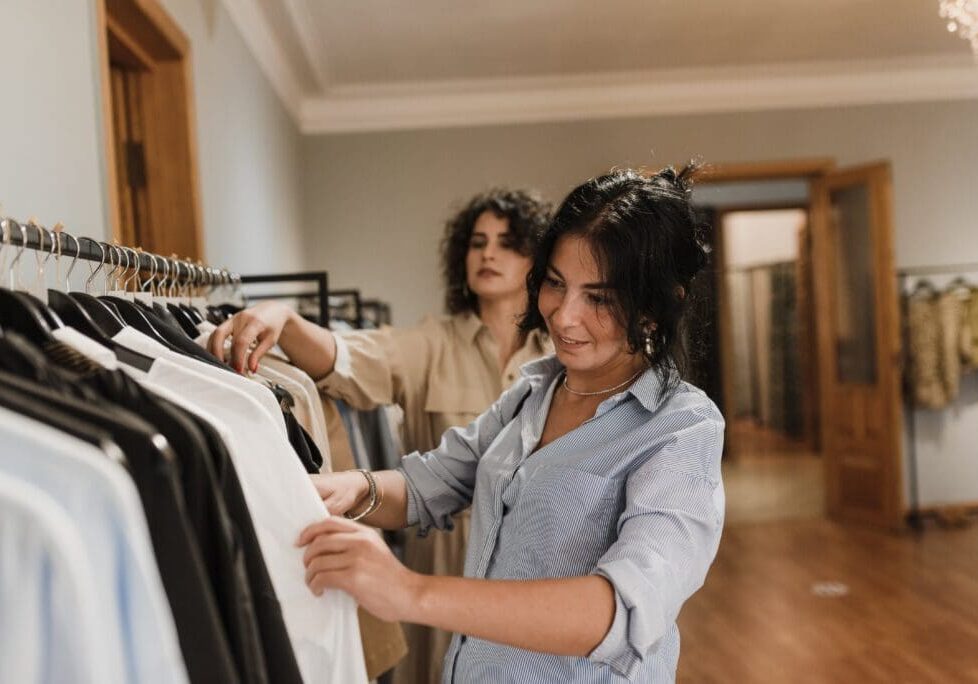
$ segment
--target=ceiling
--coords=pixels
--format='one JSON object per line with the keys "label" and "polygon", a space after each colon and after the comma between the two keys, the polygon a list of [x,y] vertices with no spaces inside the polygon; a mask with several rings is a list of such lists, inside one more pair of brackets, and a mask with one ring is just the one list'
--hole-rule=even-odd
{"label": "ceiling", "polygon": [[[866,84],[887,81],[902,100],[913,82],[924,98],[940,98],[934,84],[947,90],[947,97],[978,96],[977,70],[966,42],[948,33],[937,11],[937,0],[740,0],[602,0],[497,0],[477,3],[449,0],[223,0],[246,39],[304,130],[334,132],[346,130],[471,124],[504,122],[615,115],[614,106],[589,106],[587,102],[644,99],[653,104],[675,98],[677,89],[685,89],[686,111],[710,107],[696,102],[698,85],[722,101],[724,84],[739,84],[738,93],[758,87],[767,108],[796,76],[813,80],[812,97],[826,97],[824,90],[878,91]],[[650,108],[647,102],[637,110],[620,111],[621,115],[639,114]],[[577,115],[559,113],[578,100]],[[797,106],[798,92],[780,106]],[[543,99],[558,103],[548,116]],[[837,83],[855,77],[862,82]]]}

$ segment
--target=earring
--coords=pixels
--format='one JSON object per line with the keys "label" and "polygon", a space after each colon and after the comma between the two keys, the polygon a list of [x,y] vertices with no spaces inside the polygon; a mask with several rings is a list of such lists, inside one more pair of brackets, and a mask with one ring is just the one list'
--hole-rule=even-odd
{"label": "earring", "polygon": [[462,289],[462,294],[464,299],[467,300],[470,298],[470,291],[468,287],[467,282],[463,282],[461,287]]}
{"label": "earring", "polygon": [[654,348],[652,336],[652,331],[647,331],[644,341],[644,345],[645,355],[649,358],[653,357],[654,352]]}

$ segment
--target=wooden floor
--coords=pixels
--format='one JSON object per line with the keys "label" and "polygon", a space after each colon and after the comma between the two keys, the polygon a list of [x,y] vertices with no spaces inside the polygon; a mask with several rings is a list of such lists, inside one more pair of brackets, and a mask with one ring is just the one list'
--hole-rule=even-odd
{"label": "wooden floor", "polygon": [[786,454],[726,459],[722,465],[723,480],[726,496],[726,525],[778,520],[822,518],[825,514],[824,462],[822,458],[813,453],[786,453]]}
{"label": "wooden floor", "polygon": [[[725,530],[718,556],[703,588],[685,605],[679,620],[682,644],[678,676],[680,682],[766,683],[978,682],[978,527],[961,530],[929,529],[921,535],[899,535],[834,524],[822,519],[731,525]],[[812,590],[819,584],[824,596]]]}

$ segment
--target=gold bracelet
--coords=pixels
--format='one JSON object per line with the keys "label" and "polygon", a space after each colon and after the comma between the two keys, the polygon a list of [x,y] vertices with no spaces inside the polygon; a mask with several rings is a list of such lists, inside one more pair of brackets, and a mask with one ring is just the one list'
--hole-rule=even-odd
{"label": "gold bracelet", "polygon": [[343,514],[346,518],[352,521],[358,521],[375,512],[379,506],[377,494],[377,485],[372,473],[364,469],[356,469],[348,472],[359,472],[366,478],[369,486],[370,502],[365,510],[358,514],[352,515],[348,512]]}

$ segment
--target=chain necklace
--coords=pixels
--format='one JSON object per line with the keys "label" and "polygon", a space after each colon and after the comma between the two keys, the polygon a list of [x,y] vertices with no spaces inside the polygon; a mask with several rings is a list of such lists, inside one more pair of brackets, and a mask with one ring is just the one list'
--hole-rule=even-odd
{"label": "chain necklace", "polygon": [[641,369],[635,374],[623,382],[610,388],[592,392],[583,392],[571,389],[567,383],[567,374],[565,372],[562,384],[564,389],[573,395],[582,396],[594,396],[613,392],[624,387],[633,381],[647,369]]}

